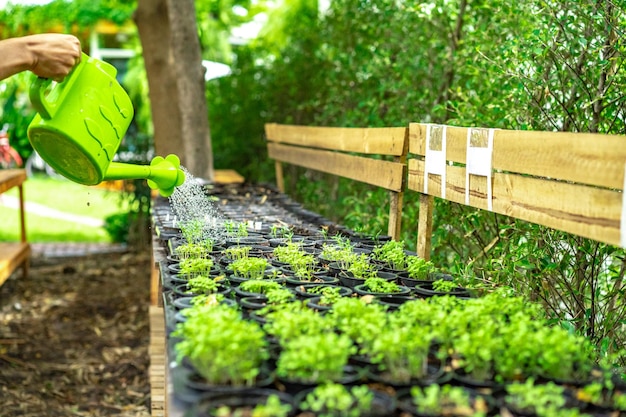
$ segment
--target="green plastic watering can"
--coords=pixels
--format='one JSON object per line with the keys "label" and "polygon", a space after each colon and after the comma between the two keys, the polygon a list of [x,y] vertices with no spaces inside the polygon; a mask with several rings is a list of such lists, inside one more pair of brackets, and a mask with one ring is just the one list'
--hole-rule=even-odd
{"label": "green plastic watering can", "polygon": [[112,65],[83,54],[81,61],[63,81],[53,85],[50,79],[38,78],[31,84],[29,97],[37,113],[28,128],[28,137],[33,147],[46,162],[58,173],[75,182],[86,185],[95,185],[105,180],[128,179],[147,179],[150,187],[158,190],[162,196],[169,197],[185,179],[178,156],[172,154],[165,157],[156,156],[149,165],[141,165],[113,162],[114,156],[131,122],[134,112],[131,100],[116,79],[116,70]]}

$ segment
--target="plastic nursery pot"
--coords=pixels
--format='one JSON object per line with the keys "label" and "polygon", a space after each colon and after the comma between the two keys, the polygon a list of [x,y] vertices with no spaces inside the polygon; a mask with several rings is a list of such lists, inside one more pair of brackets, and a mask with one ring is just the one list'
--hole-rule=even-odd
{"label": "plastic nursery pot", "polygon": [[[276,261],[272,261],[271,264],[277,266],[281,272],[283,276],[287,277],[291,277],[297,280],[300,279],[295,276],[296,272],[290,265],[277,265],[276,264]],[[318,268],[314,268],[311,272],[312,278],[329,276],[329,271],[325,268],[320,267]]]}
{"label": "plastic nursery pot", "polygon": [[184,366],[178,366],[172,376],[174,388],[174,395],[182,401],[188,404],[196,404],[207,395],[218,394],[239,396],[251,390],[260,389],[273,389],[274,374],[268,368],[262,367],[260,372],[256,379],[253,386],[216,385],[210,384],[197,373],[190,364],[184,364]]}
{"label": "plastic nursery pot", "polygon": [[[468,388],[455,386],[455,388],[462,388],[469,396],[469,407],[463,406],[458,407],[452,404],[446,403],[442,403],[442,411],[438,413],[432,411],[423,413],[418,411],[417,407],[412,398],[410,388],[401,389],[397,391],[396,399],[397,401],[397,409],[404,413],[415,416],[422,417],[454,416],[459,415],[474,415],[478,413],[485,415],[490,415],[494,411],[496,406],[494,398],[489,394],[484,393]],[[446,386],[446,384],[439,385],[435,384],[430,386]],[[427,385],[424,389],[428,389]]]}
{"label": "plastic nursery pot", "polygon": [[[179,284],[174,287],[173,291],[175,295],[175,298],[194,296],[201,295],[192,293],[189,289],[188,284],[184,283],[183,284]],[[226,297],[231,293],[231,289],[228,285],[218,284],[218,288],[215,294],[221,294]]]}
{"label": "plastic nursery pot", "polygon": [[457,287],[448,292],[437,291],[433,289],[433,282],[425,282],[427,283],[416,284],[413,290],[414,294],[423,298],[435,296],[443,296],[448,295],[457,297],[462,298],[471,298],[471,294],[469,290],[461,287]]}
{"label": "plastic nursery pot", "polygon": [[454,380],[459,384],[469,388],[480,389],[489,389],[493,391],[502,391],[504,388],[504,384],[497,382],[492,378],[488,379],[479,379],[467,373],[462,369],[454,369],[451,374]]}
{"label": "plastic nursery pot", "polygon": [[[291,290],[280,283],[276,283],[277,285],[276,287],[272,286],[271,288],[267,288],[263,290],[257,291],[259,292],[244,290],[240,287],[242,286],[233,287],[233,291],[237,299],[248,297],[261,297],[266,298],[267,292],[277,289],[284,290],[293,293]],[[269,281],[272,282],[274,281]]]}
{"label": "plastic nursery pot", "polygon": [[[189,283],[189,279],[183,275],[179,274],[174,274],[169,276],[169,282],[175,285],[184,284]],[[214,279],[223,275],[222,271],[220,270],[218,274],[214,271],[209,274],[206,274],[210,277]],[[226,285],[227,283],[228,285],[228,280],[224,277],[221,282]]]}
{"label": "plastic nursery pot", "polygon": [[[173,263],[167,266],[168,269],[171,273],[181,275],[181,271],[180,264],[178,261],[177,263]],[[209,275],[216,276],[222,273],[222,271],[215,263],[205,275]]]}
{"label": "plastic nursery pot", "polygon": [[272,389],[264,388],[251,388],[238,391],[235,393],[211,393],[204,395],[196,405],[192,407],[190,415],[198,417],[213,417],[218,409],[226,407],[230,409],[230,415],[235,415],[234,413],[241,412],[241,415],[252,415],[252,410],[258,405],[265,404],[272,395],[277,397],[282,405],[286,405],[292,408],[287,416],[294,416],[296,411],[295,401],[291,395]]}
{"label": "plastic nursery pot", "polygon": [[419,284],[425,284],[432,283],[433,281],[442,279],[448,281],[453,281],[453,277],[451,275],[437,272],[438,273],[429,273],[427,277],[421,278],[412,278],[408,276],[408,273],[402,273],[397,275],[401,284],[412,288]]}
{"label": "plastic nursery pot", "polygon": [[369,290],[365,288],[365,284],[358,284],[360,285],[355,285],[353,289],[357,294],[362,295],[372,295],[376,296],[391,295],[409,295],[411,291],[411,288],[404,286],[398,286],[399,291],[394,293],[388,293],[374,292]]}
{"label": "plastic nursery pot", "polygon": [[[232,275],[232,274],[228,276],[228,281],[235,285],[235,286],[240,284],[246,281],[250,280],[250,278],[236,276],[237,275]],[[274,281],[282,284],[285,283],[285,277],[279,276],[274,278],[274,277],[271,278],[267,276],[262,277],[264,278],[258,278],[261,279],[270,281]]]}
{"label": "plastic nursery pot", "polygon": [[[186,317],[181,313],[184,309],[192,307],[192,299],[195,297],[181,297],[174,300],[173,304],[176,311],[175,318],[177,322],[182,322],[186,320]],[[237,307],[237,303],[233,300],[228,298],[225,298],[221,300],[220,299],[219,304],[223,305],[227,305],[233,307]]]}
{"label": "plastic nursery pot", "polygon": [[408,301],[416,300],[418,298],[410,295],[404,295],[387,294],[375,296],[374,300],[380,304],[384,306],[389,310],[395,310],[399,308],[403,304]]}
{"label": "plastic nursery pot", "polygon": [[236,245],[244,245],[248,246],[252,245],[257,246],[270,246],[269,241],[265,238],[261,236],[247,236],[243,237],[234,237],[225,239],[225,246],[228,247]]}
{"label": "plastic nursery pot", "polygon": [[300,279],[294,276],[287,276],[285,277],[287,285],[292,286],[298,286],[312,284],[326,284],[330,285],[335,284],[339,284],[339,278],[326,275],[314,275],[310,280],[306,280]]}
{"label": "plastic nursery pot", "polygon": [[398,275],[398,279],[401,285],[408,286],[406,287],[413,288],[419,284],[429,283],[433,281],[421,279],[416,279],[408,277],[409,276]]}
{"label": "plastic nursery pot", "polygon": [[429,361],[426,367],[425,374],[418,378],[411,378],[410,380],[402,381],[395,379],[386,371],[379,371],[376,365],[371,366],[366,377],[371,381],[391,387],[396,391],[408,388],[412,386],[427,386],[433,384],[443,384],[449,382],[453,379],[453,374],[446,371],[445,364],[440,361]]}
{"label": "plastic nursery pot", "polygon": [[[191,367],[187,368],[190,372],[186,374],[185,385],[197,391],[214,392],[219,392],[240,391],[251,387],[245,386],[221,385],[217,385],[209,383],[195,371],[192,365]],[[260,371],[255,380],[253,386],[263,388],[272,386],[275,378],[274,372],[264,365],[260,367]]]}
{"label": "plastic nursery pot", "polygon": [[[373,395],[371,406],[367,413],[360,413],[360,417],[387,417],[395,415],[396,405],[396,401],[395,397],[376,389],[370,389],[370,391]],[[299,410],[308,416],[311,412],[305,409],[302,404],[306,398],[307,395],[313,391],[313,387],[305,390],[301,391],[294,395],[295,402],[298,406]],[[327,410],[323,410],[324,415],[333,415]]]}
{"label": "plastic nursery pot", "polygon": [[303,236],[293,236],[289,238],[270,238],[269,240],[270,246],[275,247],[286,245],[291,242],[299,243],[302,248],[307,247],[315,247],[315,241],[309,239]]}
{"label": "plastic nursery pot", "polygon": [[[338,275],[341,284],[346,287],[354,289],[358,285],[364,284],[365,280],[360,278],[355,278],[350,272],[344,271]],[[387,272],[381,271],[377,271],[377,277],[382,278],[388,281],[393,281],[397,280],[397,275]]]}
{"label": "plastic nursery pot", "polygon": [[319,312],[326,312],[332,309],[332,305],[324,305],[320,304],[321,298],[321,296],[317,296],[315,297],[310,297],[306,302],[306,306],[309,308]]}
{"label": "plastic nursery pot", "polygon": [[312,283],[299,285],[294,287],[296,294],[302,298],[311,298],[320,296],[315,292],[310,291],[315,288],[326,287],[338,287],[340,288],[339,292],[341,296],[346,297],[350,296],[353,292],[351,288],[336,285],[331,283]]}
{"label": "plastic nursery pot", "polygon": [[259,310],[263,308],[267,305],[267,297],[260,295],[255,296],[251,296],[240,298],[238,302],[242,309],[248,311],[252,311]]}
{"label": "plastic nursery pot", "polygon": [[[286,392],[295,395],[302,391],[311,389],[317,386],[320,382],[306,381],[295,379],[291,379],[286,377],[276,376],[277,380],[284,385]],[[366,375],[366,369],[347,364],[344,368],[344,375],[336,382],[340,384],[350,386],[358,383]]]}

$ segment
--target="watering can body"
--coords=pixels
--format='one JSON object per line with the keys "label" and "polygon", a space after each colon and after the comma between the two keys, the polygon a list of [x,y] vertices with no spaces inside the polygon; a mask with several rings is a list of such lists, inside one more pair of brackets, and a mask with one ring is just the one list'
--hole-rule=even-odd
{"label": "watering can body", "polygon": [[180,160],[173,154],[166,158],[156,157],[150,165],[136,165],[111,162],[132,120],[134,112],[131,100],[116,79],[116,69],[109,64],[83,54],[81,61],[61,83],[52,84],[52,80],[39,78],[31,84],[30,99],[37,113],[28,128],[28,137],[33,147],[49,165],[62,175],[75,182],[87,185],[94,185],[109,179],[146,178],[151,187],[160,190],[162,195],[168,195],[184,181],[184,175],[180,169]]}

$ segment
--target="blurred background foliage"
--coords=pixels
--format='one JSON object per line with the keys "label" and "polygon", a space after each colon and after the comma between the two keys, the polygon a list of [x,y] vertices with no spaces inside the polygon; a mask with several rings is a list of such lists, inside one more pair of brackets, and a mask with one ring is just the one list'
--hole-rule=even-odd
{"label": "blurred background foliage", "polygon": [[[267,159],[263,130],[265,122],[343,126],[405,126],[412,121],[526,130],[554,130],[626,134],[626,89],[626,6],[622,0],[529,0],[517,3],[506,0],[332,0],[326,7],[315,0],[243,1],[196,0],[197,17],[204,58],[230,64],[232,75],[207,81],[206,86],[215,168],[236,169],[252,182],[273,182],[273,163]],[[625,321],[624,284],[626,257],[624,250],[494,214],[436,200],[432,260],[457,276],[465,285],[509,285],[517,292],[542,303],[557,323],[589,336],[604,355],[623,346]],[[289,193],[310,208],[353,229],[376,235],[386,229],[386,194],[367,186],[292,167],[286,171]],[[2,36],[44,29],[57,20],[77,34],[100,18],[121,22],[132,17],[133,1],[112,0],[67,2],[55,0],[49,6],[0,10]],[[26,101],[20,98],[27,81],[20,76],[0,84],[0,101],[4,106],[1,118],[13,124],[21,152],[28,153],[24,127],[31,114]],[[145,76],[140,55],[132,60],[125,83],[137,107],[137,135],[150,138],[151,128]],[[417,194],[409,191],[405,197],[402,237],[408,249],[415,249],[418,207]],[[248,42],[232,42],[232,29],[265,16],[259,36]]]}

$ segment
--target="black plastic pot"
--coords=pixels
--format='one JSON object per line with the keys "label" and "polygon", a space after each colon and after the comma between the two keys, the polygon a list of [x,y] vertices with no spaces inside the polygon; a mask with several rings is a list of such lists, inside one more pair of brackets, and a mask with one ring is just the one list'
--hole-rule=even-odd
{"label": "black plastic pot", "polygon": [[267,298],[264,296],[249,296],[247,297],[240,298],[238,302],[241,307],[245,311],[252,311],[259,310],[263,308],[267,305]]}
{"label": "black plastic pot", "polygon": [[[168,270],[174,275],[176,275],[182,278],[183,276],[181,272],[180,265],[179,263],[174,263],[167,266]],[[218,265],[214,264],[211,268],[210,270],[205,273],[202,275],[217,276],[223,273],[221,269]]]}
{"label": "black plastic pot", "polygon": [[[192,307],[192,303],[191,301],[195,298],[192,296],[184,296],[186,297],[181,297],[174,299],[172,303],[174,308],[178,311],[188,308]],[[229,298],[225,298],[220,300],[220,304],[225,305],[233,306],[234,308],[238,304],[233,300]]]}
{"label": "black plastic pot", "polygon": [[312,297],[307,300],[306,303],[307,307],[320,312],[324,312],[328,311],[332,309],[332,306],[328,305],[324,305],[320,304],[321,297],[319,296],[315,296],[317,297]]}
{"label": "black plastic pot", "polygon": [[376,366],[370,367],[370,371],[368,374],[368,379],[374,382],[389,386],[397,390],[408,388],[412,386],[427,386],[433,384],[443,384],[449,382],[453,379],[452,373],[447,372],[442,363],[435,363],[431,364],[428,364],[424,375],[418,378],[413,378],[407,381],[400,381],[393,378],[387,371],[378,371]]}
{"label": "black plastic pot", "polygon": [[282,404],[289,405],[292,411],[287,415],[294,416],[296,412],[296,405],[292,396],[283,392],[273,389],[250,388],[231,393],[210,393],[203,396],[196,405],[191,408],[190,414],[186,413],[185,416],[190,417],[212,417],[216,415],[215,412],[221,407],[229,407],[232,413],[237,411],[252,410],[259,404],[265,404],[270,396],[277,396]]}
{"label": "black plastic pot", "polygon": [[299,286],[313,284],[322,284],[333,285],[339,283],[339,278],[327,275],[316,275],[310,280],[301,280],[294,276],[286,276],[285,278],[287,285],[292,286]]}
{"label": "black plastic pot", "polygon": [[[318,385],[318,381],[305,381],[277,376],[277,380],[285,387],[286,392],[295,395],[302,391],[313,388]],[[367,370],[362,368],[357,367],[350,365],[346,365],[344,369],[344,373],[340,380],[335,382],[348,386],[351,386],[359,383],[364,377]]]}
{"label": "black plastic pot", "polygon": [[373,292],[365,288],[365,284],[358,284],[360,285],[355,285],[353,289],[357,294],[361,295],[384,296],[390,296],[397,295],[395,296],[409,295],[411,291],[411,288],[404,286],[399,285],[399,291],[395,293],[389,293]]}
{"label": "black plastic pot", "polygon": [[[353,289],[358,285],[364,284],[365,280],[360,278],[355,278],[351,273],[346,271],[342,271],[338,276],[341,284],[346,287]],[[397,279],[397,275],[387,272],[381,271],[377,271],[377,277],[385,279],[389,281],[394,281]]]}
{"label": "black plastic pot", "polygon": [[269,241],[265,238],[261,236],[247,236],[243,237],[226,238],[225,242],[225,246],[227,247],[239,245],[244,246],[269,246]]}
{"label": "black plastic pot", "polygon": [[[233,287],[233,293],[234,291],[236,297],[240,299],[246,297],[265,297],[265,294],[263,293],[258,292],[254,292],[242,290],[240,286],[235,286],[237,287]],[[281,288],[288,289],[283,285],[281,285]],[[281,284],[283,283],[278,283]]]}
{"label": "black plastic pot", "polygon": [[458,413],[452,406],[447,406],[443,412],[439,414],[433,413],[420,413],[417,409],[416,405],[413,401],[411,395],[410,388],[398,390],[397,393],[397,408],[403,413],[407,413],[412,416],[423,417],[454,416],[459,415],[474,415],[472,414],[466,414],[467,412],[478,411],[484,412],[485,415],[492,415],[496,408],[496,404],[494,398],[489,394],[481,392],[468,388],[463,388],[469,393],[470,399],[470,406],[472,410],[463,409],[464,413],[462,414]]}
{"label": "black plastic pot", "polygon": [[[190,292],[187,282],[182,284],[178,284],[173,288],[174,298],[185,297],[192,297],[201,294],[195,294]],[[218,284],[218,290],[214,293],[224,295],[226,298],[231,292],[230,286],[222,284]]]}
{"label": "black plastic pot", "polygon": [[385,294],[386,295],[375,296],[375,301],[384,306],[389,310],[395,310],[399,308],[403,304],[409,301],[415,300],[418,298],[410,295],[399,295],[391,294],[393,295]]}
{"label": "black plastic pot", "polygon": [[433,282],[425,282],[427,283],[416,284],[413,289],[413,293],[424,298],[435,296],[443,296],[448,295],[457,297],[462,298],[469,298],[472,296],[469,290],[461,287],[457,287],[448,292],[437,291],[433,289]]}
{"label": "black plastic pot", "polygon": [[339,287],[340,294],[345,297],[350,296],[353,292],[351,288],[341,286],[331,283],[309,283],[305,284],[294,286],[295,293],[302,298],[311,298],[321,296],[317,293],[311,293],[310,290],[314,288],[325,287]]}
{"label": "black plastic pot", "polygon": [[[374,394],[371,406],[368,412],[359,414],[362,417],[387,417],[395,415],[396,403],[395,397],[374,389],[369,390]],[[303,413],[310,413],[310,411],[303,408],[302,404],[308,394],[314,390],[312,389],[306,389],[295,395],[294,398],[299,410]],[[323,410],[324,415],[333,415],[333,410]]]}

